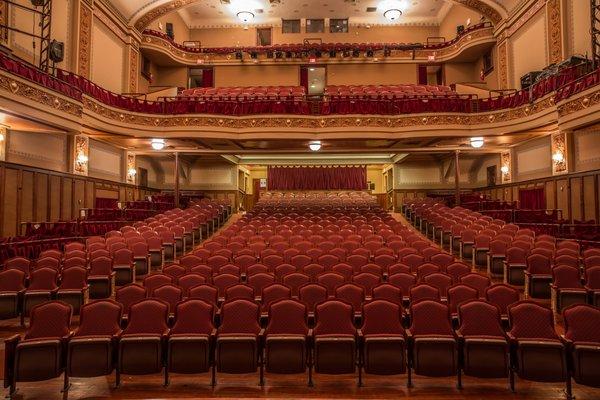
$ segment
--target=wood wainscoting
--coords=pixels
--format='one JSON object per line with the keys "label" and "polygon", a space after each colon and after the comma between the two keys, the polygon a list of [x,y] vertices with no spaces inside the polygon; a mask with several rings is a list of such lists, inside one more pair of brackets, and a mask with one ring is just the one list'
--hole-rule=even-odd
{"label": "wood wainscoting", "polygon": [[519,189],[544,188],[547,209],[562,209],[563,219],[573,222],[575,220],[595,220],[597,224],[600,219],[600,204],[599,200],[600,178],[600,170],[568,174],[500,185],[492,188],[488,187],[478,189],[482,193],[488,195],[493,199],[508,201],[519,201]]}
{"label": "wood wainscoting", "polygon": [[6,237],[18,235],[20,222],[42,222],[67,221],[78,218],[80,208],[94,208],[96,197],[103,197],[114,198],[120,201],[128,201],[144,199],[148,195],[160,193],[160,190],[65,173],[5,162],[0,162],[0,237]]}

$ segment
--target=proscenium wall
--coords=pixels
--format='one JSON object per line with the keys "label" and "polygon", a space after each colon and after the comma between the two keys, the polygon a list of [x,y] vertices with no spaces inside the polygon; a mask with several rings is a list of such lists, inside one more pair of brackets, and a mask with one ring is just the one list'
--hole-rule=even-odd
{"label": "proscenium wall", "polygon": [[[295,34],[282,33],[281,25],[272,27],[272,44],[301,43],[307,38],[318,38],[325,42],[359,43],[378,42],[401,42],[405,43],[426,42],[428,37],[438,36],[438,26],[405,26],[373,27],[369,28],[350,25],[348,33],[330,33],[328,24],[323,33],[306,33],[304,24],[301,28],[301,33]],[[257,46],[256,28],[245,29],[241,28],[203,28],[203,29],[190,29],[190,40],[201,42],[202,47],[245,46]]]}

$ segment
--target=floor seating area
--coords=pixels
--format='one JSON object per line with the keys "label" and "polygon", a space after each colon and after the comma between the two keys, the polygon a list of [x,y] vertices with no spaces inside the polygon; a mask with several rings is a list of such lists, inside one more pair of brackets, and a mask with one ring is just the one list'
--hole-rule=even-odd
{"label": "floor seating area", "polygon": [[223,224],[231,213],[228,204],[205,200],[184,210],[174,209],[152,218],[108,232],[103,236],[92,236],[75,241],[63,242],[58,247],[43,249],[35,259],[20,256],[4,259],[0,280],[2,286],[0,300],[0,319],[20,317],[22,325],[36,305],[52,299],[61,300],[71,305],[73,314],[78,314],[81,307],[90,299],[107,298],[114,295],[116,288],[131,283],[183,255]]}
{"label": "floor seating area", "polygon": [[[6,340],[6,385],[13,392],[18,382],[44,380],[63,375],[66,390],[70,379],[115,374],[118,387],[125,377],[163,373],[165,386],[179,375],[208,374],[211,386],[238,374],[256,374],[258,384],[278,374],[305,374],[309,387],[323,375],[355,374],[359,385],[371,375],[398,375],[410,387],[421,384],[419,376],[448,377],[448,385],[463,386],[463,376],[507,380],[507,391],[517,389],[515,376],[530,381],[563,383],[570,400],[572,381],[582,385],[599,386],[600,334],[600,310],[585,301],[599,298],[597,250],[581,252],[577,243],[536,236],[532,232],[461,209],[452,209],[421,199],[407,205],[407,215],[432,241],[381,209],[373,197],[362,193],[266,193],[251,212],[246,213],[183,256],[186,247],[184,221],[208,208],[215,221],[223,222],[217,207],[207,201],[165,215],[164,219],[142,223],[81,244],[72,244],[53,258],[49,255],[23,268],[19,259],[5,262],[1,280],[5,310],[22,303],[30,322],[24,335]],[[61,288],[76,272],[94,295],[108,299],[73,304]],[[495,243],[504,240],[516,248],[530,246],[522,265],[506,254],[506,264],[499,261]],[[118,260],[138,244],[148,246],[135,268]],[[582,261],[587,282],[575,291],[569,285],[574,269],[579,277]],[[565,337],[559,336],[555,327],[556,314],[563,311]],[[521,270],[526,293],[524,301],[512,278],[518,276]],[[80,311],[79,327],[71,334],[69,328],[73,310]],[[154,265],[161,268],[141,278],[142,264]],[[548,295],[552,290],[552,309],[534,299]],[[493,283],[490,276],[506,273],[506,283]],[[467,221],[470,229],[454,230],[456,223]],[[148,239],[158,238],[155,256]],[[115,290],[111,280],[119,280],[122,285]],[[70,261],[75,251],[82,261]],[[479,273],[478,266],[486,266],[488,273]]]}
{"label": "floor seating area", "polygon": [[598,277],[600,270],[600,250],[596,248],[582,248],[578,242],[573,240],[561,240],[549,235],[538,235],[532,230],[503,222],[460,207],[450,208],[429,199],[417,199],[406,205],[406,213],[419,229],[449,251],[464,259],[470,260],[473,268],[485,268],[489,278],[500,278],[507,284],[524,288],[525,298],[550,299],[552,309],[558,314],[565,308],[572,304],[590,303],[595,306],[599,306],[600,283]]}

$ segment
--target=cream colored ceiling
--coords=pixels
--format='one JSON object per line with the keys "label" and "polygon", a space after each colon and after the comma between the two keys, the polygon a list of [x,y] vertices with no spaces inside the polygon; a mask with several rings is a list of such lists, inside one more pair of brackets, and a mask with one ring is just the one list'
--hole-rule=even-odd
{"label": "cream colored ceiling", "polygon": [[[398,8],[403,11],[403,15],[397,23],[404,24],[437,24],[441,22],[455,1],[451,0],[229,0],[229,4],[223,4],[222,0],[199,0],[178,11],[190,27],[223,26],[235,26],[239,24],[236,14],[240,11],[253,11],[256,16],[253,24],[264,24],[275,25],[280,24],[281,19],[332,18],[349,18],[351,24],[389,24],[388,20],[383,17],[383,11],[392,8]],[[167,4],[172,4],[175,0],[108,0],[127,20],[133,20],[155,8]],[[491,5],[509,10],[526,0],[481,0]],[[367,12],[367,7],[377,7],[377,12]]]}

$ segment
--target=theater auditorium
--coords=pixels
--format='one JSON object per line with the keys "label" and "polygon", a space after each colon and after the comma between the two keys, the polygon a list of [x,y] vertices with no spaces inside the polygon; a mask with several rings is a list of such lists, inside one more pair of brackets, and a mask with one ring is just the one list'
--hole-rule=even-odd
{"label": "theater auditorium", "polygon": [[600,0],[0,0],[0,363],[1,395],[13,400],[142,399],[230,399],[599,400],[600,391]]}

